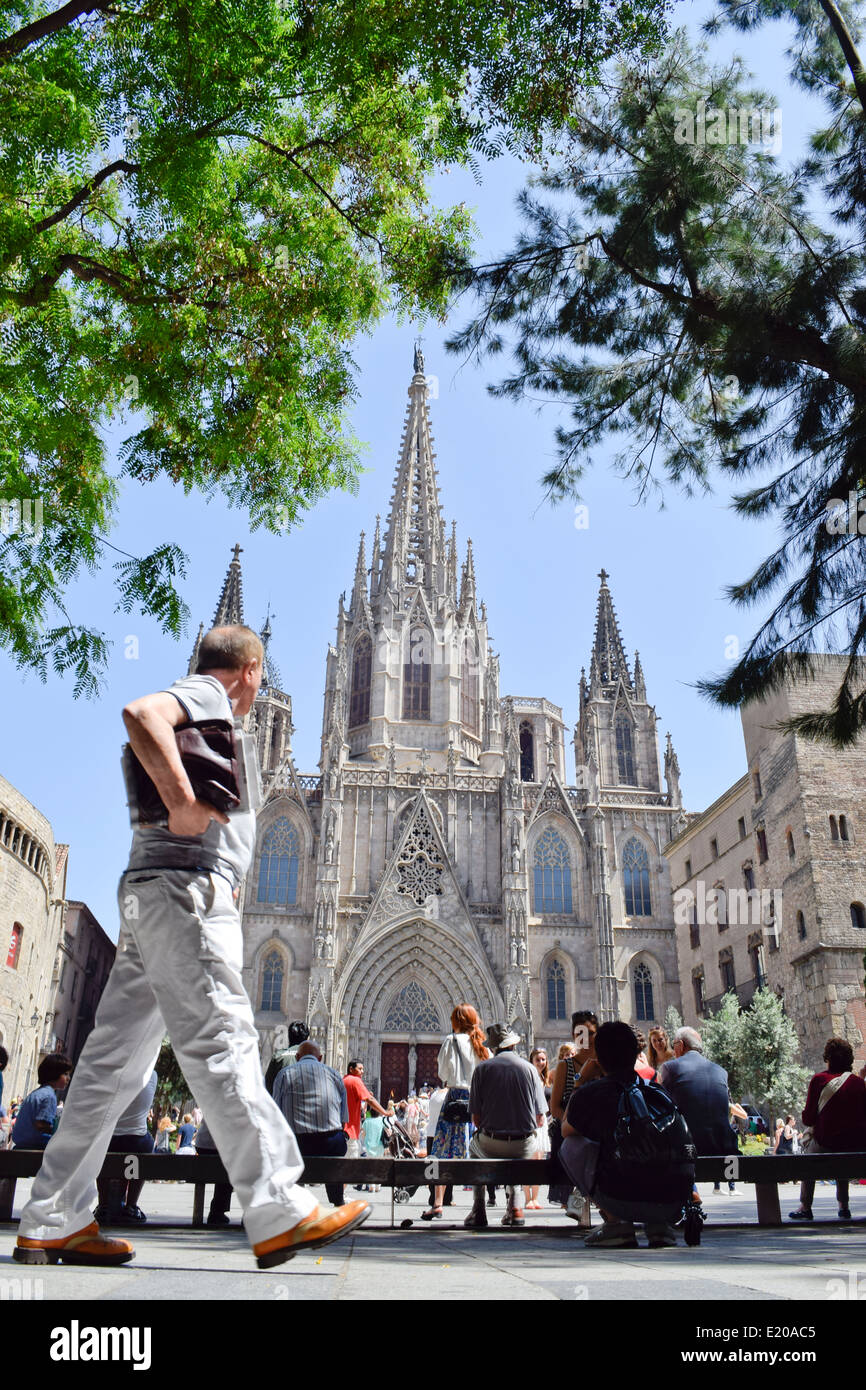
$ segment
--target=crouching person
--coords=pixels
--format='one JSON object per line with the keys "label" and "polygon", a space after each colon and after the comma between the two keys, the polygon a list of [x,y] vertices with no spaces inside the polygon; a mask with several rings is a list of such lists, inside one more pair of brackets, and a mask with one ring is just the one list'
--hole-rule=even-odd
{"label": "crouching person", "polygon": [[673,1246],[678,1242],[673,1227],[691,1193],[694,1176],[694,1151],[687,1125],[668,1096],[659,1086],[644,1081],[633,1071],[640,1047],[634,1032],[625,1022],[612,1022],[601,1025],[595,1038],[596,1056],[604,1076],[573,1092],[562,1125],[563,1142],[559,1161],[580,1192],[598,1205],[605,1223],[585,1239],[586,1246],[604,1248],[637,1248],[635,1221],[644,1224],[650,1248]]}

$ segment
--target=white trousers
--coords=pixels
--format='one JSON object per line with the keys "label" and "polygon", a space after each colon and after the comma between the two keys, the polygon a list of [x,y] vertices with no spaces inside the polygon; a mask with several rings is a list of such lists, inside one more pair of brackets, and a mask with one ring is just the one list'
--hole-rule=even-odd
{"label": "white trousers", "polygon": [[304,1166],[293,1132],[265,1088],[253,1012],[242,981],[242,932],[229,881],[217,874],[145,869],[127,872],[120,880],[118,895],[122,924],[117,955],[96,1015],[95,1024],[78,1061],[57,1131],[50,1141],[20,1222],[20,1235],[36,1239],[57,1239],[89,1225],[97,1195],[96,1180],[117,1120],[149,1077],[167,1032],[189,1087],[204,1111],[211,1134],[243,1208],[245,1229],[252,1245],[289,1230],[316,1208],[315,1198],[297,1183]]}

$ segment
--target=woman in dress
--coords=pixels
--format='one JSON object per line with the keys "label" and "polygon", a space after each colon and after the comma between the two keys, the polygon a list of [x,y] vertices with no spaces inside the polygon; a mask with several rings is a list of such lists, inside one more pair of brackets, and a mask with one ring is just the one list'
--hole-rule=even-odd
{"label": "woman in dress", "polygon": [[[431,1157],[443,1159],[459,1159],[468,1157],[470,1115],[469,1110],[469,1089],[475,1066],[489,1056],[476,1010],[465,1002],[455,1008],[451,1016],[452,1031],[440,1048],[437,1064],[438,1074],[448,1091],[440,1112],[429,1153]],[[445,1184],[435,1186],[432,1207],[422,1214],[422,1220],[441,1219]]]}
{"label": "woman in dress", "polygon": [[[551,1079],[546,1048],[536,1048],[531,1051],[529,1060],[539,1073],[549,1111],[551,1091]],[[548,1130],[548,1115],[546,1114],[543,1124],[537,1128],[535,1158],[545,1159],[550,1152],[551,1145]],[[540,1188],[538,1184],[524,1187],[526,1209],[541,1210],[541,1204],[538,1199]]]}

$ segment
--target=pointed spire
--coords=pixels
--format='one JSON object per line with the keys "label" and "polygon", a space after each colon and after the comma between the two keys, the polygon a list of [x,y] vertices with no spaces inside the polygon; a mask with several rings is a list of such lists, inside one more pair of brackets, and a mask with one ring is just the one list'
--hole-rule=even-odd
{"label": "pointed spire", "polygon": [[189,664],[188,675],[195,674],[198,661],[199,650],[204,632],[204,624],[200,623],[198,632]]}
{"label": "pointed spire", "polygon": [[440,508],[429,412],[427,406],[428,389],[420,349],[415,347],[415,372],[408,390],[410,402],[407,414],[384,541],[383,570],[387,583],[396,586],[414,582],[422,585],[429,596],[441,591],[444,578],[445,540]]}
{"label": "pointed spire", "polygon": [[370,580],[370,596],[371,600],[376,596],[379,586],[379,575],[381,556],[381,517],[377,512],[372,552],[371,557]]}
{"label": "pointed spire", "polygon": [[365,547],[365,533],[362,529],[360,538],[351,603],[351,611],[356,618],[363,605],[367,589],[367,571]]}
{"label": "pointed spire", "polygon": [[679,780],[680,774],[680,769],[676,753],[673,747],[671,736],[669,731],[666,736],[666,746],[664,764],[666,784],[671,807],[679,807],[683,804]]}
{"label": "pointed spire", "polygon": [[243,624],[244,620],[243,611],[242,576],[239,556],[243,550],[237,543],[232,550],[233,558],[229,566],[219,601],[215,613],[213,623],[214,627]]}
{"label": "pointed spire", "polygon": [[467,542],[467,555],[463,566],[460,597],[460,608],[463,615],[475,610],[476,598],[476,587],[472,541],[470,537]]}
{"label": "pointed spire", "polygon": [[631,680],[624,648],[610,592],[607,584],[608,574],[603,568],[599,575],[601,582],[598,600],[596,624],[591,666],[591,686],[609,687],[621,680],[626,688],[633,693]]}
{"label": "pointed spire", "polygon": [[454,604],[458,604],[458,589],[457,570],[458,566],[457,555],[457,525],[456,520],[452,520],[452,528],[447,550],[447,573],[446,590],[453,600]]}
{"label": "pointed spire", "polygon": [[646,700],[646,687],[638,651],[636,649],[635,654],[633,670],[633,678],[635,695],[637,700],[643,702]]}
{"label": "pointed spire", "polygon": [[270,608],[268,604],[265,622],[260,632],[260,636],[263,647],[263,670],[261,686],[262,690],[272,689],[281,690],[281,680],[279,671],[270,653],[270,642],[272,634]]}

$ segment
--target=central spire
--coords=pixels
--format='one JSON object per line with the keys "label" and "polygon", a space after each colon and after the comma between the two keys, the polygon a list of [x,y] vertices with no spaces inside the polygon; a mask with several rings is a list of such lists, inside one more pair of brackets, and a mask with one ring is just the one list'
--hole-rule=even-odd
{"label": "central spire", "polygon": [[615,686],[620,679],[628,691],[632,692],[632,681],[608,583],[608,573],[603,569],[599,572],[600,585],[594,642],[591,661],[591,684],[599,683],[603,687]]}
{"label": "central spire", "polygon": [[414,584],[421,586],[429,597],[445,591],[447,578],[445,535],[439,500],[430,418],[427,406],[428,380],[423,371],[424,361],[420,349],[416,347],[414,357],[415,371],[408,391],[409,402],[389,515],[383,545],[381,583],[385,588],[397,589]]}

